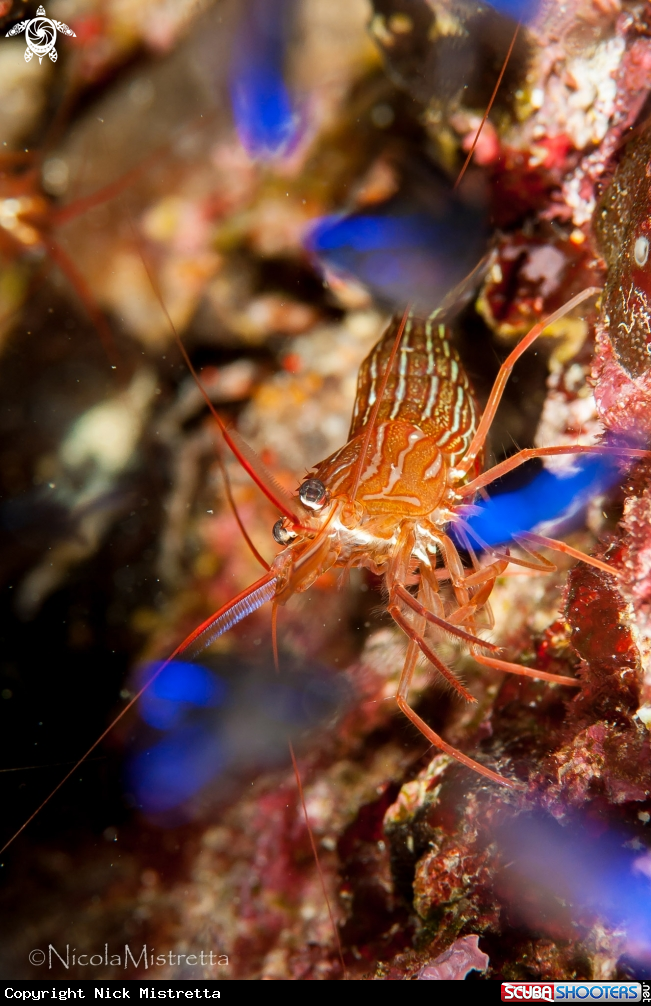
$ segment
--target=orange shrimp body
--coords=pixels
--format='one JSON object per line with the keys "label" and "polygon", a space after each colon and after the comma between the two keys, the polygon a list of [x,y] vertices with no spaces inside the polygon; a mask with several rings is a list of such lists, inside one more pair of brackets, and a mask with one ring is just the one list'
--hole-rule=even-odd
{"label": "orange shrimp body", "polygon": [[[448,337],[446,327],[433,316],[422,322],[409,313],[401,322],[395,319],[361,366],[348,444],[315,467],[313,474],[299,489],[301,512],[299,530],[287,517],[280,520],[273,531],[277,541],[290,543],[271,565],[276,600],[283,604],[293,593],[307,589],[320,574],[333,567],[361,566],[385,576],[390,615],[410,639],[398,695],[400,706],[428,738],[446,751],[450,747],[428,728],[407,703],[408,685],[421,652],[467,701],[473,698],[423,638],[429,621],[479,648],[497,649],[476,635],[475,617],[485,605],[497,574],[507,566],[505,559],[467,575],[453,541],[444,531],[448,524],[459,519],[457,511],[463,500],[457,490],[480,465],[479,451],[461,468],[478,431],[478,411],[465,370]],[[439,590],[439,580],[451,579],[454,596],[453,610],[447,614]],[[414,597],[406,588],[417,568],[420,574],[419,598]],[[502,779],[451,749],[455,755],[492,778]]]}
{"label": "orange shrimp body", "polygon": [[[446,327],[432,318],[423,323],[410,315],[406,321],[397,356],[397,367],[390,370],[376,416],[377,428],[371,457],[362,472],[356,498],[372,513],[394,513],[397,506],[404,509],[405,516],[426,516],[439,504],[441,483],[446,469],[452,468],[465,453],[476,430],[477,408],[466,374],[457,353],[448,340]],[[357,454],[379,393],[382,376],[386,373],[398,326],[395,320],[361,366],[348,444],[317,467],[315,476],[327,484],[331,492],[350,492],[350,471],[357,462]]]}
{"label": "orange shrimp body", "polygon": [[[318,574],[333,566],[362,566],[384,574],[399,560],[401,568],[414,557],[415,562],[429,566],[434,563],[441,529],[455,517],[452,507],[459,500],[452,483],[458,461],[465,455],[477,427],[477,407],[462,363],[447,337],[447,329],[432,318],[424,322],[408,315],[393,368],[388,369],[400,321],[395,319],[361,366],[350,433],[347,444],[317,466],[306,486],[321,484],[326,491],[320,498],[302,501],[304,535],[290,546],[292,561],[285,574],[286,584],[277,596],[280,601],[294,591],[306,589]],[[275,562],[284,568],[289,558],[281,554]],[[282,521],[285,534],[292,533],[287,521]],[[370,423],[374,426],[365,452]],[[315,534],[304,541],[308,529]]]}
{"label": "orange shrimp body", "polygon": [[[532,554],[533,562],[484,546],[490,560],[481,565],[473,553],[464,519],[477,489],[534,456],[587,451],[641,456],[642,452],[598,446],[526,449],[480,475],[485,440],[513,364],[551,321],[597,291],[585,290],[552,317],[534,327],[503,363],[481,420],[465,370],[436,312],[423,322],[409,313],[392,323],[362,365],[348,443],[316,467],[299,489],[293,515],[286,509],[274,528],[274,539],[287,546],[273,562],[268,574],[233,603],[238,608],[272,599],[283,604],[293,593],[307,590],[319,575],[334,567],[364,567],[384,577],[389,613],[409,641],[396,698],[401,709],[432,744],[493,781],[516,785],[447,744],[416,713],[408,703],[410,684],[418,660],[423,656],[467,702],[475,699],[439,657],[426,635],[440,629],[466,643],[477,662],[504,671],[576,687],[577,680],[525,667],[485,654],[500,648],[478,636],[480,617],[484,627],[493,627],[488,601],[496,580],[511,562],[547,572],[556,568],[526,545],[545,545],[610,571],[609,566],[558,541],[527,532],[515,536],[517,543]],[[201,627],[185,645],[219,625],[222,632],[236,609],[231,605],[206,627]],[[446,527],[456,523],[459,538],[466,543],[473,568],[467,569]],[[452,589],[441,595],[440,585],[448,580]],[[418,581],[417,595],[407,588]]]}
{"label": "orange shrimp body", "polygon": [[[497,578],[512,563],[548,573],[556,567],[529,547],[533,544],[554,549],[613,573],[607,564],[560,541],[524,531],[512,537],[535,561],[518,558],[484,544],[466,522],[475,492],[531,458],[557,454],[597,453],[633,458],[650,456],[645,450],[599,445],[578,445],[524,449],[479,475],[486,438],[513,366],[546,328],[600,290],[588,287],[532,329],[503,361],[480,419],[468,379],[437,311],[423,323],[407,311],[399,323],[394,321],[362,365],[348,443],[317,466],[299,488],[297,499],[287,496],[236,432],[226,427],[206,393],[202,392],[230,449],[261,490],[283,515],[272,529],[275,540],[284,547],[261,578],[222,607],[183,640],[154,676],[184,652],[191,658],[266,602],[284,603],[295,593],[307,590],[321,574],[333,568],[365,567],[384,578],[390,615],[409,640],[396,695],[398,706],[431,744],[492,781],[506,786],[520,786],[448,744],[425,723],[408,703],[410,684],[418,661],[422,656],[467,702],[476,700],[441,659],[426,636],[435,628],[464,642],[477,662],[502,671],[577,687],[578,680],[485,655],[500,648],[478,636],[480,617],[484,626],[493,627],[488,602]],[[446,528],[453,522],[471,560],[468,570]],[[471,547],[469,536],[473,535],[489,558],[481,565]],[[442,595],[439,586],[448,580],[451,588]],[[418,582],[417,595],[408,589]]]}

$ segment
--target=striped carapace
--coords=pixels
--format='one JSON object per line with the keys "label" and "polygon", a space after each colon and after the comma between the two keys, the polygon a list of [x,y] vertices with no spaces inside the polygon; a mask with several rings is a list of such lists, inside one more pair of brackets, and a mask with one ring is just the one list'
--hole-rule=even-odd
{"label": "striped carapace", "polygon": [[[450,340],[448,327],[432,318],[422,321],[410,314],[405,323],[394,367],[390,370],[377,410],[370,453],[360,474],[356,497],[370,514],[392,513],[397,503],[403,507],[405,516],[424,516],[433,512],[439,504],[445,472],[464,456],[476,431],[478,410],[464,367]],[[346,493],[351,495],[365,436],[396,339],[399,320],[394,320],[361,366],[348,444],[316,467],[314,476],[326,485],[330,494]]]}

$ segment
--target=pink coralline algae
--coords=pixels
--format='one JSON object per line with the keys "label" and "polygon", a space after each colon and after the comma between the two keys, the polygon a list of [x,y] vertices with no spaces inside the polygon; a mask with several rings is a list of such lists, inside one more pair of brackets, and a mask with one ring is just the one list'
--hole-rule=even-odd
{"label": "pink coralline algae", "polygon": [[475,934],[458,939],[454,944],[430,963],[422,967],[418,973],[417,980],[464,980],[471,970],[485,971],[489,962],[489,957],[479,949],[478,938]]}
{"label": "pink coralline algae", "polygon": [[595,395],[601,419],[608,429],[645,443],[651,431],[651,335],[649,321],[651,288],[648,262],[651,238],[649,223],[651,207],[651,179],[649,172],[651,153],[651,132],[648,128],[642,135],[630,141],[612,181],[599,204],[596,215],[596,231],[600,247],[609,267],[603,298],[603,308],[597,331],[597,350],[594,369]]}

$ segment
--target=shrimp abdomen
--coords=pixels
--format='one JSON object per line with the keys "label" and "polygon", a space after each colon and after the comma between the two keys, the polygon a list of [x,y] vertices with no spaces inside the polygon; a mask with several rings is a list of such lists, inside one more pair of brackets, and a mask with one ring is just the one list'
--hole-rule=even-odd
{"label": "shrimp abdomen", "polygon": [[[469,380],[457,352],[449,339],[449,328],[432,316],[424,321],[410,315],[407,320],[394,367],[389,375],[377,417],[377,423],[400,421],[417,426],[444,453],[449,456],[452,465],[467,449],[477,426],[477,408]],[[362,364],[358,379],[357,394],[349,436],[351,440],[360,433],[369,421],[394,343],[400,319],[396,317]]]}

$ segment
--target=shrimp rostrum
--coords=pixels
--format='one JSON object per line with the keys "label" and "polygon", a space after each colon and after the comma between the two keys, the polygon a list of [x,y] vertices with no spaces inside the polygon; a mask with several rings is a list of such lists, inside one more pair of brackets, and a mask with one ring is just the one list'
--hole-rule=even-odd
{"label": "shrimp rostrum", "polygon": [[[384,578],[389,614],[409,640],[396,698],[400,709],[432,744],[492,781],[509,786],[518,785],[447,744],[409,705],[410,684],[418,660],[424,657],[460,696],[471,702],[474,698],[437,654],[428,636],[437,628],[465,643],[478,662],[503,671],[540,678],[570,687],[579,685],[575,679],[520,666],[495,656],[498,647],[477,634],[491,622],[488,601],[497,577],[512,563],[539,570],[551,571],[555,567],[532,548],[545,544],[611,572],[611,567],[554,539],[528,533],[513,536],[530,557],[524,560],[484,544],[466,522],[477,490],[534,456],[588,452],[640,457],[645,451],[596,445],[523,450],[481,474],[484,444],[509,374],[518,358],[557,317],[598,291],[584,290],[556,314],[533,328],[502,364],[481,420],[468,378],[439,314],[420,321],[410,310],[393,321],[362,365],[348,443],[315,467],[293,498],[282,493],[239,437],[221,424],[226,440],[261,488],[283,513],[273,528],[274,539],[284,547],[263,577],[205,622],[180,645],[170,659],[185,651],[196,653],[266,601],[283,604],[294,594],[308,589],[321,574],[334,568],[363,567]],[[470,537],[486,552],[482,565],[477,558]],[[470,556],[470,569],[461,555]]]}

